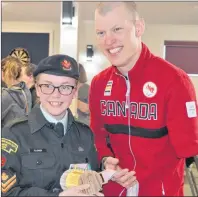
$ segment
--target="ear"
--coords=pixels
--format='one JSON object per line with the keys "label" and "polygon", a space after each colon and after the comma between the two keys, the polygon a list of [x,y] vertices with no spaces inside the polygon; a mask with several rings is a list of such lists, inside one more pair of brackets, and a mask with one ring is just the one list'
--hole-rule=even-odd
{"label": "ear", "polygon": [[72,99],[73,97],[73,99],[77,98],[78,91],[77,90],[79,89],[76,88],[72,91],[74,91]]}
{"label": "ear", "polygon": [[30,75],[29,78],[32,79],[33,79],[33,75]]}
{"label": "ear", "polygon": [[36,93],[37,97],[40,97],[40,92],[41,94],[39,86],[36,84],[35,85]]}
{"label": "ear", "polygon": [[138,19],[135,23],[135,25],[136,33],[135,31],[136,37],[141,37],[143,34],[145,30],[145,22],[143,18]]}

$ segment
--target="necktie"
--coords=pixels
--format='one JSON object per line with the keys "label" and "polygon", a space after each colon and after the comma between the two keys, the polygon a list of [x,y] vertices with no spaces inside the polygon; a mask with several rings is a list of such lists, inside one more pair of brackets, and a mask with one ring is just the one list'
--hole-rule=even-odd
{"label": "necktie", "polygon": [[58,122],[55,126],[54,131],[55,129],[55,131],[58,135],[59,137],[63,137],[64,135],[64,127],[62,123]]}

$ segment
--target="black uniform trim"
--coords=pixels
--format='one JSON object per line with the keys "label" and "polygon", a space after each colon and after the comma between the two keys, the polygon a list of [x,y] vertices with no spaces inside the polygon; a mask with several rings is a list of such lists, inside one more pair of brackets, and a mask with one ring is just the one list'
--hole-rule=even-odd
{"label": "black uniform trim", "polygon": [[[167,127],[165,127],[157,129],[148,129],[137,127],[130,126],[131,134],[131,136],[136,136],[146,138],[160,138],[167,135],[168,134],[168,130]],[[124,134],[129,135],[129,126],[127,125],[116,124],[112,125],[105,124],[104,127],[109,133],[114,134]]]}

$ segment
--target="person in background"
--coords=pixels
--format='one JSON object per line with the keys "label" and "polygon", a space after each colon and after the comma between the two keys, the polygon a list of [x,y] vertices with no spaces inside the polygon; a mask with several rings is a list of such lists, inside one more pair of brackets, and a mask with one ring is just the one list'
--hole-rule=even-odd
{"label": "person in background", "polygon": [[23,66],[20,60],[16,58],[9,56],[0,61],[3,68],[4,77],[3,78],[4,81],[7,86],[7,88],[2,88],[1,103],[1,127],[3,127],[11,121],[15,119],[15,118],[19,118],[25,115],[28,115],[32,108],[32,98],[31,93],[29,89],[21,77],[22,67]]}
{"label": "person in background", "polygon": [[25,82],[27,86],[30,90],[32,97],[32,107],[36,106],[35,105],[39,100],[36,94],[35,84],[35,80],[33,74],[33,72],[37,69],[37,65],[30,63],[26,63],[28,64],[24,64],[21,69],[22,69],[21,72],[21,80]]}
{"label": "person in background", "polygon": [[[89,102],[90,107],[91,127],[94,133],[99,159],[103,159],[102,166],[106,169],[127,168],[129,172],[115,178],[113,182],[108,183],[104,188],[104,196],[113,196],[126,195],[126,188],[129,188],[133,182],[133,176],[126,178],[128,173],[136,173],[137,180],[139,183],[139,196],[184,196],[184,167],[186,158],[198,155],[198,106],[195,89],[188,75],[181,69],[163,59],[152,54],[146,45],[142,42],[142,38],[145,28],[144,20],[139,16],[135,2],[101,2],[96,9],[95,14],[95,30],[99,47],[112,65],[94,77],[91,83]],[[121,187],[116,183],[120,183]]]}
{"label": "person in background", "polygon": [[79,121],[84,123],[88,125],[90,124],[90,116],[88,100],[89,90],[90,86],[86,83],[87,81],[87,74],[85,69],[82,64],[79,64],[79,71],[80,77],[79,75],[78,90],[78,96],[77,109],[78,119]]}
{"label": "person in background", "polygon": [[[2,59],[1,64],[1,88],[6,88],[7,86],[5,82],[4,81],[4,73],[5,67],[4,69],[5,64]],[[5,59],[4,58],[4,60],[5,60]]]}

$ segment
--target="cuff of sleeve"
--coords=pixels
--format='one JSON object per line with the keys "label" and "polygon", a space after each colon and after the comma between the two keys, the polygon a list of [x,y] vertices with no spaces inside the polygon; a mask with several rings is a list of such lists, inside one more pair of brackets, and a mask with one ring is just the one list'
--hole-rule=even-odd
{"label": "cuff of sleeve", "polygon": [[109,156],[106,156],[101,159],[100,168],[101,171],[105,170],[105,168],[104,164],[106,160]]}

